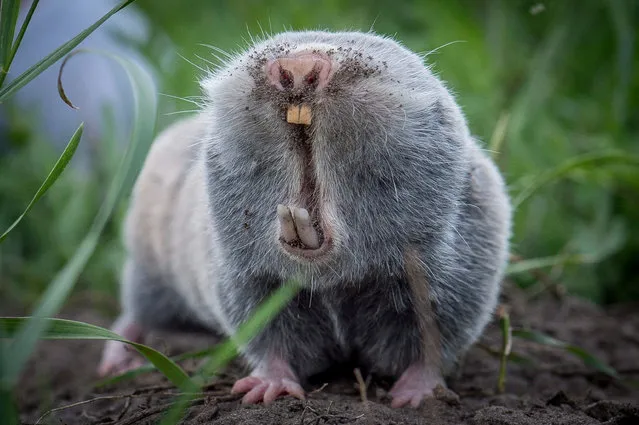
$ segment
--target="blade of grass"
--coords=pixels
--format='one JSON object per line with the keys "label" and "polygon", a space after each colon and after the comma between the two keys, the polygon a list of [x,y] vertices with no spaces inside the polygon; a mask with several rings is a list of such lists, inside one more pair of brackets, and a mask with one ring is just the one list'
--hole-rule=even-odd
{"label": "blade of grass", "polygon": [[76,55],[83,53],[88,51],[84,49],[79,49],[70,53],[65,57],[60,66],[58,74],[57,83],[57,87],[59,95],[66,104],[73,109],[78,110],[79,108],[74,105],[68,98],[64,89],[64,86],[62,82],[62,76],[66,65],[69,60]]}
{"label": "blade of grass", "polygon": [[574,25],[570,22],[566,22],[562,25],[550,25],[543,41],[539,44],[539,48],[535,51],[529,63],[525,82],[512,101],[512,106],[509,112],[509,119],[505,139],[510,140],[520,140],[527,123],[531,115],[529,111],[539,109],[552,93],[554,84],[553,71],[558,62],[559,58],[566,46],[567,36]]}
{"label": "blade of grass", "polygon": [[614,96],[614,105],[616,116],[616,121],[618,128],[624,125],[627,119],[627,110],[630,92],[632,93],[631,87],[633,71],[633,60],[635,48],[635,31],[632,18],[633,14],[629,3],[622,0],[611,0],[608,4],[617,40],[616,46],[617,48],[617,75]]}
{"label": "blade of grass", "polygon": [[127,340],[107,329],[90,324],[71,320],[46,318],[16,317],[8,318],[0,318],[0,326],[3,326],[5,331],[3,337],[10,338],[17,334],[20,328],[28,322],[34,320],[45,322],[44,331],[40,336],[41,339],[71,339],[116,340],[131,345],[137,350],[170,380],[174,384],[183,391],[192,391],[195,387],[188,376],[176,363],[159,352],[147,346]]}
{"label": "blade of grass", "polygon": [[[639,166],[639,157],[633,156],[625,152],[615,152],[604,152],[590,153],[571,158],[554,168],[532,179],[532,182],[525,187],[513,200],[513,207],[516,209],[535,194],[538,190],[547,185],[557,181],[572,171],[597,165],[622,163]],[[530,177],[524,177],[525,180]]]}
{"label": "blade of grass", "polygon": [[[233,343],[228,340],[223,343],[215,347],[184,353],[170,358],[175,362],[179,362],[188,359],[222,356],[217,358],[217,365],[215,366],[218,370],[231,360],[237,353]],[[151,365],[143,365],[143,366],[116,376],[104,379],[95,384],[96,388],[109,385],[132,378],[141,374],[153,371],[155,368]],[[521,360],[519,356],[512,352],[510,357],[516,357],[512,360],[525,362],[530,360],[525,359]],[[263,322],[263,327],[267,324]],[[279,308],[277,305],[275,308]],[[266,307],[270,309],[272,307]]]}
{"label": "blade of grass", "polygon": [[510,119],[510,113],[504,111],[500,115],[496,125],[490,139],[489,146],[491,156],[495,161],[500,154],[500,150],[506,137],[508,124]]}
{"label": "blade of grass", "polygon": [[[198,384],[202,385],[212,376],[237,356],[239,347],[244,346],[262,330],[297,294],[300,289],[298,282],[293,280],[283,285],[262,303],[245,323],[241,325],[232,337],[216,347],[207,362],[199,368],[195,378]],[[179,422],[195,396],[191,394],[182,394],[163,419],[160,425],[171,425]]]}
{"label": "blade of grass", "polygon": [[[123,191],[128,192],[131,188],[135,180],[137,173],[141,168],[153,138],[155,127],[155,120],[157,112],[157,92],[152,78],[144,69],[132,62],[106,51],[86,49],[79,49],[70,53],[64,60],[61,65],[58,77],[58,91],[61,98],[64,102],[72,108],[78,109],[68,98],[63,87],[62,80],[62,73],[68,60],[79,54],[88,53],[100,54],[110,58],[120,64],[126,72],[133,90],[134,103],[136,104],[135,121],[132,138],[137,139],[137,134],[148,134],[149,136],[144,138],[145,143],[135,149],[130,160],[129,172],[123,178]],[[141,121],[137,120],[138,117],[143,116],[143,112],[152,111],[153,115],[153,122]],[[152,102],[153,108],[144,109],[147,102]]]}
{"label": "blade of grass", "polygon": [[16,408],[15,404],[13,402],[13,394],[8,390],[0,388],[0,410],[2,417],[3,423],[10,425],[19,424],[18,414]]}
{"label": "blade of grass", "polygon": [[136,0],[124,0],[93,24],[84,30],[75,37],[70,40],[59,47],[50,54],[31,67],[4,87],[0,89],[0,102],[4,101],[10,96],[60,59],[70,52],[81,42],[113,15]]}
{"label": "blade of grass", "polygon": [[528,259],[524,259],[508,265],[506,272],[508,276],[519,274],[543,268],[552,267],[558,265],[573,265],[591,263],[595,262],[599,259],[596,255],[575,254],[573,255],[561,255]]}
{"label": "blade of grass", "polygon": [[[11,390],[0,386],[0,412],[2,412],[2,418],[6,423],[11,425],[20,423],[18,417],[17,410],[14,399],[14,395]],[[7,364],[6,358],[8,353],[7,346],[7,341],[3,337],[7,334],[2,325],[0,325],[0,377],[5,375],[5,368]]]}
{"label": "blade of grass", "polygon": [[21,43],[27,28],[38,4],[40,0],[33,0],[25,19],[21,26],[20,30],[12,46],[9,58],[4,69],[8,71],[5,73],[0,74],[0,87],[1,87],[8,72],[12,63],[14,58]]}
{"label": "blade of grass", "polygon": [[8,235],[21,221],[31,209],[34,205],[47,191],[55,182],[64,170],[72,158],[79,144],[83,130],[84,125],[82,122],[73,135],[51,171],[21,215],[16,219],[2,235],[0,235],[0,244],[4,241]]}
{"label": "blade of grass", "polygon": [[524,339],[548,346],[562,349],[574,355],[583,361],[587,365],[617,380],[621,380],[621,377],[616,370],[582,348],[565,342],[539,332],[523,329],[515,329],[511,332],[513,336],[519,338]]}
{"label": "blade of grass", "polygon": [[[129,380],[142,374],[151,372],[156,369],[151,365],[146,364],[139,367],[117,375],[105,378],[94,384],[96,388],[112,385],[118,382]],[[215,348],[208,348],[200,350],[183,353],[179,355],[171,357],[171,360],[177,363],[189,359],[197,359],[206,357],[211,355],[215,352]]]}
{"label": "blade of grass", "polygon": [[506,374],[508,359],[511,352],[512,344],[512,329],[510,323],[510,318],[505,306],[500,306],[498,313],[502,338],[502,347],[500,353],[500,362],[497,386],[498,393],[503,393],[505,389]]}
{"label": "blade of grass", "polygon": [[250,340],[260,333],[263,328],[275,318],[284,307],[296,296],[301,287],[295,281],[291,280],[282,286],[265,300],[255,311],[251,316],[249,320],[242,324],[230,339],[219,347],[211,357],[209,361],[203,365],[199,371],[199,374],[207,378],[214,375],[219,369],[225,365],[235,357],[237,353],[237,347],[245,346]]}
{"label": "blade of grass", "polygon": [[[529,366],[536,364],[533,360],[525,356],[511,350],[510,354],[507,356],[509,361],[518,364]],[[501,351],[486,344],[482,343],[477,343],[476,346],[481,349],[488,353],[488,354],[497,358],[501,358]]]}
{"label": "blade of grass", "polygon": [[0,87],[5,77],[8,72],[13,41],[13,38],[19,13],[20,4],[20,0],[3,0],[0,3]]}
{"label": "blade of grass", "polygon": [[79,276],[94,252],[101,234],[121,196],[128,189],[153,138],[157,108],[156,91],[151,77],[135,63],[107,54],[121,65],[126,72],[133,90],[134,106],[134,124],[131,140],[118,171],[109,189],[106,198],[96,216],[88,233],[71,259],[55,277],[45,292],[32,315],[36,318],[27,322],[9,347],[8,365],[2,378],[2,385],[11,387],[15,384],[40,335],[46,328],[47,322],[36,319],[55,316],[68,296]]}

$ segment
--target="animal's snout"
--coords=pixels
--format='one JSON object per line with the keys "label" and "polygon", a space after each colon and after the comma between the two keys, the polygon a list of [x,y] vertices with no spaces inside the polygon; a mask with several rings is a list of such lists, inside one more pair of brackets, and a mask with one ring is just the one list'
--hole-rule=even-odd
{"label": "animal's snout", "polygon": [[316,90],[324,88],[328,83],[331,77],[332,63],[331,59],[324,54],[317,52],[302,51],[297,53],[272,60],[267,63],[266,69],[268,81],[278,89],[282,91],[293,90]]}

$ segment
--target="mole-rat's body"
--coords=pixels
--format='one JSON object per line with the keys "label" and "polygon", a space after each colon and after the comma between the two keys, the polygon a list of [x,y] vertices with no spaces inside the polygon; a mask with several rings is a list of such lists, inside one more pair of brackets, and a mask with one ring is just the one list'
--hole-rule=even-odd
{"label": "mole-rat's body", "polygon": [[[495,306],[508,251],[510,208],[502,180],[496,168],[475,143],[452,96],[415,55],[393,41],[370,34],[352,33],[301,32],[280,34],[251,48],[249,52],[235,58],[203,82],[207,102],[198,116],[174,125],[156,140],[137,183],[127,223],[126,235],[129,257],[123,280],[123,313],[114,328],[128,337],[140,340],[147,329],[191,324],[231,334],[266,296],[290,278],[299,278],[305,289],[264,331],[242,350],[254,369],[252,376],[238,381],[233,390],[247,393],[245,402],[270,401],[282,393],[304,396],[298,381],[341,361],[353,358],[372,373],[400,377],[391,391],[393,405],[418,404],[439,383],[461,353],[479,337]],[[131,366],[129,354],[116,343],[108,343],[101,369],[103,374]],[[306,104],[312,112],[310,126],[286,122],[288,106]]]}

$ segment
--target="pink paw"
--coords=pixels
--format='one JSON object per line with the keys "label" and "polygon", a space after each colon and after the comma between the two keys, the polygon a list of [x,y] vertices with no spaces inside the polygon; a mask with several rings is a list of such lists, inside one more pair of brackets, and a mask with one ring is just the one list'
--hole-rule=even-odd
{"label": "pink paw", "polygon": [[139,367],[144,364],[144,360],[136,351],[125,344],[117,341],[108,341],[105,347],[102,359],[98,368],[98,375],[102,377],[119,374]]}
{"label": "pink paw", "polygon": [[[106,342],[103,352],[102,359],[98,368],[98,374],[102,377],[119,374],[144,365],[144,360],[133,348],[126,344],[118,341],[110,340]],[[142,327],[126,315],[122,315],[114,323],[112,330],[124,338],[134,342],[143,342],[144,332]]]}
{"label": "pink paw", "polygon": [[393,399],[390,405],[394,408],[399,408],[410,404],[413,408],[417,408],[425,398],[433,397],[433,390],[439,385],[447,387],[440,373],[422,364],[415,363],[408,368],[401,376],[391,389],[389,393]]}
{"label": "pink paw", "polygon": [[250,376],[237,380],[232,389],[232,393],[246,393],[242,400],[242,403],[249,404],[254,404],[262,401],[267,405],[274,401],[277,397],[283,394],[287,394],[300,399],[305,399],[304,391],[293,371],[287,363],[282,360],[271,360],[258,366]]}
{"label": "pink paw", "polygon": [[232,388],[232,393],[246,393],[242,400],[242,403],[249,404],[259,403],[262,400],[266,406],[274,401],[277,397],[283,394],[288,394],[300,399],[305,399],[304,391],[298,382],[285,378],[263,378],[252,376],[248,376],[237,381]]}

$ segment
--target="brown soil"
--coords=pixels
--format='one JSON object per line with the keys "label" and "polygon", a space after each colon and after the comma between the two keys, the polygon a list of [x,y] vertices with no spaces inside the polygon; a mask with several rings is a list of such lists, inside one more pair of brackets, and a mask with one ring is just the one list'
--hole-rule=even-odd
{"label": "brown soil", "polygon": [[[495,394],[499,361],[484,348],[475,347],[468,353],[458,375],[449,380],[450,387],[458,396],[445,392],[416,409],[392,409],[386,396],[388,382],[371,382],[367,393],[368,401],[363,403],[353,373],[347,370],[340,376],[320,379],[311,389],[306,402],[286,397],[267,407],[242,405],[237,397],[229,394],[233,381],[246,373],[239,361],[231,365],[205,388],[206,392],[190,409],[184,423],[189,424],[454,424],[462,423],[477,424],[639,424],[639,390],[630,388],[585,365],[578,359],[563,351],[515,339],[513,351],[536,361],[533,365],[509,363],[505,394]],[[44,413],[79,401],[92,400],[86,403],[50,412],[40,423],[63,424],[111,424],[156,423],[172,400],[174,390],[159,373],[154,372],[104,388],[95,388],[95,371],[102,346],[99,341],[47,341],[41,343],[17,389],[17,399],[23,423],[35,423]],[[549,297],[528,301],[520,291],[509,290],[503,301],[510,309],[513,326],[526,326],[581,346],[613,366],[627,379],[639,379],[639,305],[620,306],[603,310],[582,300],[570,297],[559,300]],[[151,344],[170,354],[205,347],[216,341],[200,335],[155,335]],[[107,326],[109,321],[86,307],[72,307],[67,317]],[[494,323],[486,332],[480,344],[497,349],[500,345],[500,334]],[[181,364],[188,370],[196,369],[197,361],[191,360]]]}

